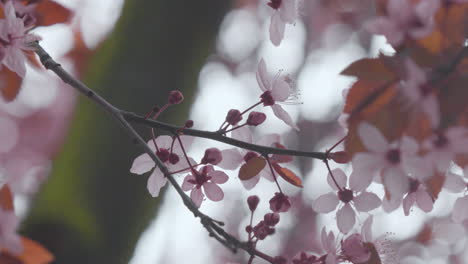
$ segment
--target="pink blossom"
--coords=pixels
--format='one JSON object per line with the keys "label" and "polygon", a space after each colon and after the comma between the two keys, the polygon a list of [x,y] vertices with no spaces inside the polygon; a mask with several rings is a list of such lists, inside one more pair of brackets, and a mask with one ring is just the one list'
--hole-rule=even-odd
{"label": "pink blossom", "polygon": [[336,241],[334,233],[331,231],[327,233],[325,227],[323,227],[321,233],[321,240],[322,246],[326,254],[325,260],[325,264],[338,264],[338,256],[337,251],[338,253],[337,245],[337,241]]}
{"label": "pink blossom", "polygon": [[273,198],[269,200],[270,208],[273,212],[286,212],[290,209],[291,205],[290,201],[288,196],[281,192],[276,192]]}
{"label": "pink blossom", "polygon": [[3,51],[4,55],[2,62],[6,67],[15,72],[21,77],[24,77],[26,73],[25,59],[25,55],[23,54],[23,50],[32,50],[27,44],[34,41],[40,40],[40,37],[32,34],[27,34],[28,28],[25,28],[24,21],[16,16],[15,9],[13,5],[13,1],[7,1],[4,5],[5,19],[0,19],[0,47]]}
{"label": "pink blossom", "polygon": [[408,58],[405,60],[406,78],[403,83],[401,90],[409,102],[410,106],[424,112],[426,114],[434,128],[438,127],[440,120],[440,113],[439,106],[436,95],[432,92],[432,88],[427,81],[426,73],[412,60]]}
{"label": "pink blossom", "polygon": [[[179,143],[176,139],[174,142],[172,137],[164,135],[165,136],[160,136],[155,139],[158,148],[157,150],[152,139],[147,142],[149,147],[167,167],[172,172],[183,172],[180,171],[189,167],[183,155],[183,152]],[[157,197],[162,187],[167,183],[167,179],[158,167],[155,168],[155,163],[148,154],[144,153],[136,158],[133,163],[130,172],[141,175],[153,169],[154,169],[147,182],[147,189],[153,197]],[[180,138],[185,149],[189,149],[194,137],[182,136]],[[193,159],[189,158],[192,165],[196,163]]]}
{"label": "pink blossom", "polygon": [[439,8],[440,0],[428,0],[420,1],[413,5],[410,0],[389,0],[387,6],[387,15],[378,17],[368,22],[365,26],[371,33],[384,35],[392,46],[397,47],[402,44],[406,37],[408,36],[415,39],[419,39],[429,35],[433,31],[434,25],[434,15]]}
{"label": "pink blossom", "polygon": [[468,153],[468,128],[459,126],[455,126],[449,128],[444,131],[440,131],[435,133],[428,139],[423,142],[423,146],[428,152],[427,157],[431,162],[435,168],[441,172],[445,172],[449,166],[451,161],[455,158],[456,154]]}
{"label": "pink blossom", "polygon": [[414,179],[410,179],[410,185],[408,193],[404,199],[403,197],[403,209],[406,216],[408,216],[410,211],[411,207],[415,204],[422,210],[426,213],[432,211],[434,202],[432,198],[422,183]]}
{"label": "pink blossom", "polygon": [[293,24],[297,17],[296,4],[296,0],[270,0],[268,5],[275,10],[271,18],[270,28],[269,29],[271,42],[276,46],[279,46],[281,42],[284,37],[285,25],[288,24]]}
{"label": "pink blossom", "polygon": [[377,195],[373,193],[367,192],[364,190],[368,187],[364,185],[350,185],[348,188],[346,174],[340,169],[333,169],[332,173],[336,181],[334,181],[330,173],[328,174],[327,179],[328,183],[334,190],[334,192],[330,192],[319,197],[313,202],[313,206],[314,210],[320,213],[328,213],[336,209],[339,203],[341,202],[342,206],[336,213],[338,229],[345,234],[349,232],[354,227],[356,215],[355,210],[362,212],[367,212],[380,206],[381,202]]}
{"label": "pink blossom", "polygon": [[274,113],[276,117],[277,117],[288,125],[297,130],[300,130],[294,123],[290,115],[276,102],[284,102],[289,99],[297,97],[297,93],[292,86],[291,81],[287,76],[283,76],[279,73],[273,78],[268,74],[265,61],[262,58],[259,63],[256,75],[257,81],[260,88],[263,92],[260,97],[262,103],[266,106],[271,106]]}
{"label": "pink blossom", "polygon": [[201,207],[200,206],[206,194],[207,198],[213,201],[221,201],[225,195],[222,190],[217,184],[223,184],[228,180],[228,176],[224,172],[220,171],[214,170],[213,166],[207,165],[199,169],[199,171],[193,170],[191,174],[187,175],[184,179],[184,181],[181,187],[183,191],[191,191],[190,196],[192,200],[197,207]]}
{"label": "pink blossom", "polygon": [[357,153],[354,157],[352,161],[354,171],[350,178],[350,184],[354,184],[357,186],[363,185],[368,186],[376,174],[380,176],[383,184],[393,202],[401,200],[404,194],[408,193],[409,181],[407,174],[409,173],[418,179],[424,179],[430,176],[432,171],[427,167],[428,161],[418,156],[419,146],[415,140],[409,137],[404,137],[398,142],[389,143],[380,132],[380,131],[373,126],[367,123],[361,123],[358,128],[358,133],[363,144],[369,151],[364,153]]}
{"label": "pink blossom", "polygon": [[19,222],[19,220],[13,211],[7,211],[0,208],[0,248],[3,248],[15,254],[19,254],[23,251],[23,247],[21,242],[20,237],[16,232]]}

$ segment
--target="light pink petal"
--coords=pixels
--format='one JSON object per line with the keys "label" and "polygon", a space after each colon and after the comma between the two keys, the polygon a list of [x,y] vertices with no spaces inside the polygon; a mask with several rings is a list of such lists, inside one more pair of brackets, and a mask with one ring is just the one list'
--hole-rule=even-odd
{"label": "light pink petal", "polygon": [[234,148],[223,150],[221,152],[223,158],[220,163],[216,165],[224,169],[230,170],[234,170],[238,168],[243,161],[243,158],[238,149]]}
{"label": "light pink petal", "polygon": [[256,176],[255,176],[248,180],[245,180],[241,181],[242,185],[248,190],[250,190],[258,183],[260,179],[259,175],[258,175]]}
{"label": "light pink petal", "polygon": [[467,219],[468,219],[468,196],[463,196],[465,197],[458,198],[455,203],[453,208],[452,215],[452,220],[457,223],[460,223]]}
{"label": "light pink petal", "polygon": [[296,130],[299,131],[299,129],[290,116],[280,105],[276,104],[275,104],[271,106],[274,113],[276,117],[277,117],[285,123]]}
{"label": "light pink petal", "polygon": [[260,88],[263,92],[267,91],[271,89],[270,84],[270,78],[268,74],[265,61],[264,62],[263,57],[259,62],[256,74],[256,78],[259,86]]}
{"label": "light pink petal", "polygon": [[319,197],[312,203],[312,207],[316,212],[321,213],[328,213],[336,209],[337,206],[339,202],[339,200],[335,192],[330,192]]}
{"label": "light pink petal", "polygon": [[385,17],[378,17],[364,24],[364,28],[368,31],[375,34],[383,35],[387,37],[387,41],[393,46],[397,46],[401,44],[404,38],[404,32],[400,29],[397,26],[393,21]]}
{"label": "light pink petal", "polygon": [[402,168],[403,166],[405,172],[409,174],[413,177],[421,181],[423,181],[427,179],[432,176],[433,172],[433,167],[430,160],[426,158],[424,158],[417,156],[409,156],[403,155],[402,160]]}
{"label": "light pink petal", "polygon": [[284,37],[285,26],[285,22],[281,19],[280,15],[276,11],[272,16],[269,30],[271,43],[272,42],[275,46],[279,46],[281,42]]}
{"label": "light pink petal", "polygon": [[282,76],[277,76],[274,80],[272,86],[271,94],[274,100],[277,101],[282,102],[289,98],[290,92],[290,85],[286,82]]}
{"label": "light pink petal", "polygon": [[207,183],[203,184],[203,188],[207,197],[211,200],[214,201],[220,201],[223,199],[224,195],[223,191],[222,190],[217,184],[210,182],[205,182]]}
{"label": "light pink petal", "polygon": [[[184,157],[180,156],[178,157],[180,158],[179,162],[175,164],[171,164],[170,162],[166,162],[165,164],[169,170],[169,171],[173,172],[177,171],[181,171],[177,173],[185,173],[190,171],[189,165]],[[194,158],[188,157],[188,158],[189,162],[193,165],[198,163],[193,159]],[[185,170],[183,171],[181,170]]]}
{"label": "light pink petal", "polygon": [[338,228],[343,234],[347,234],[353,227],[355,223],[355,213],[353,209],[351,207],[349,203],[346,203],[342,208],[337,211],[337,222]]}
{"label": "light pink petal", "polygon": [[5,57],[3,60],[3,64],[7,67],[12,71],[16,72],[20,77],[24,78],[25,74],[26,74],[25,57],[23,53],[20,49],[13,47],[9,48],[7,48],[6,51]]}
{"label": "light pink petal", "polygon": [[412,207],[416,200],[415,194],[413,193],[409,194],[403,199],[403,207],[404,213],[407,217],[409,215],[411,207]]}
{"label": "light pink petal", "polygon": [[353,199],[354,205],[358,211],[363,212],[367,212],[376,208],[380,206],[381,205],[381,201],[377,195],[373,193],[369,192],[363,192]]}
{"label": "light pink petal", "polygon": [[361,171],[353,170],[353,171],[350,176],[350,183],[349,185],[351,190],[358,192],[364,191],[371,183],[374,177],[375,173],[376,172],[366,171],[365,170]]}
{"label": "light pink petal", "polygon": [[397,167],[389,167],[391,168],[386,168],[383,172],[383,183],[389,192],[392,197],[391,199],[393,199],[403,197],[404,194],[407,193],[409,186],[409,182],[408,178],[403,171],[403,170]]}
{"label": "light pink petal", "polygon": [[226,182],[229,178],[227,174],[222,171],[218,171],[216,170],[212,172],[207,175],[213,178],[210,180],[217,184],[222,184]]}
{"label": "light pink petal", "polygon": [[[172,137],[167,135],[162,135],[160,136],[159,136],[155,139],[156,143],[160,149],[161,148],[170,149],[172,145],[173,141]],[[148,143],[151,147],[152,144],[154,148],[154,144],[152,140],[151,139]],[[175,145],[177,143],[178,144],[176,139]]]}
{"label": "light pink petal", "polygon": [[190,196],[193,202],[198,209],[200,207],[204,197],[203,193],[202,193],[201,189],[195,187],[195,188],[192,189]]}
{"label": "light pink petal", "polygon": [[275,134],[268,134],[261,137],[257,142],[258,145],[268,146],[269,147],[274,147],[275,142],[276,143],[280,143],[280,136],[281,135],[273,133]]}
{"label": "light pink petal", "polygon": [[234,139],[249,143],[252,143],[252,134],[249,128],[245,126],[232,131],[231,136]]}
{"label": "light pink petal", "polygon": [[155,164],[154,162],[149,155],[145,153],[137,157],[134,161],[130,170],[131,173],[134,173],[140,175],[145,173],[149,171],[153,168],[154,168]]}
{"label": "light pink petal", "polygon": [[462,177],[462,176],[449,172],[447,172],[445,181],[443,187],[452,192],[454,192],[456,193],[464,191],[466,188],[467,187],[465,182]]}
{"label": "light pink petal", "polygon": [[438,126],[440,122],[440,114],[439,105],[437,99],[434,94],[426,97],[424,101],[422,102],[422,106],[423,110],[427,115],[428,116],[432,126],[434,128],[438,127]]}
{"label": "light pink petal", "polygon": [[147,188],[150,193],[153,197],[157,197],[160,193],[160,189],[166,184],[167,180],[159,169],[160,168],[155,168],[155,169],[149,178],[147,184]]}
{"label": "light pink petal", "polygon": [[282,20],[286,23],[293,23],[295,20],[297,16],[296,7],[296,0],[283,0],[281,5],[279,9],[280,16]]}
{"label": "light pink petal", "polygon": [[388,12],[390,17],[395,21],[398,17],[400,22],[401,21],[409,20],[412,14],[411,15],[412,9],[413,9],[408,0],[389,0],[387,6]]}
{"label": "light pink petal", "polygon": [[321,241],[323,248],[326,251],[324,252],[328,252],[329,251],[327,237],[326,229],[327,228],[323,227],[321,233]]}
{"label": "light pink petal", "polygon": [[[186,151],[188,151],[190,148],[195,138],[191,136],[180,136],[180,139],[185,150]],[[176,139],[173,145],[173,152],[180,155],[181,156],[183,156],[183,152],[180,145],[179,141]],[[172,145],[172,140],[171,143]]]}
{"label": "light pink petal", "polygon": [[422,190],[418,190],[416,193],[416,202],[419,208],[425,212],[427,213],[433,210],[433,201],[431,197],[426,191]]}
{"label": "light pink petal", "polygon": [[389,200],[385,198],[382,199],[382,207],[384,210],[384,211],[388,213],[393,211],[399,207],[402,201],[402,199],[401,197],[397,197],[397,198]]}
{"label": "light pink petal", "polygon": [[338,264],[337,257],[335,254],[327,254],[325,261],[325,264]]}
{"label": "light pink petal", "polygon": [[330,173],[328,173],[327,177],[327,181],[329,185],[330,186],[336,191],[340,190],[341,188],[345,188],[347,185],[347,177],[346,175],[341,169],[337,168],[338,169],[334,169],[331,171],[336,181],[336,182],[339,186],[339,189],[336,185],[332,178]]}
{"label": "light pink petal", "polygon": [[373,152],[380,153],[386,152],[388,150],[389,146],[388,142],[387,141],[377,128],[365,122],[364,122],[359,125],[358,129],[358,133],[360,137],[362,142],[367,149]]}
{"label": "light pink petal", "polygon": [[190,190],[194,188],[195,184],[194,184],[188,181],[191,180],[193,181],[194,179],[193,175],[187,175],[184,179],[183,183],[181,187],[182,190],[185,191],[185,192]]}
{"label": "light pink petal", "polygon": [[0,152],[1,154],[9,152],[16,146],[18,141],[20,137],[20,131],[17,122],[16,123],[13,119],[6,117],[0,117]]}
{"label": "light pink petal", "polygon": [[259,178],[264,178],[271,182],[274,182],[275,179],[271,172],[270,168],[268,167],[264,168],[258,175],[261,177]]}
{"label": "light pink petal", "polygon": [[363,224],[362,228],[361,229],[361,233],[364,242],[371,242],[373,241],[372,234],[372,229],[373,217],[372,215],[368,217]]}

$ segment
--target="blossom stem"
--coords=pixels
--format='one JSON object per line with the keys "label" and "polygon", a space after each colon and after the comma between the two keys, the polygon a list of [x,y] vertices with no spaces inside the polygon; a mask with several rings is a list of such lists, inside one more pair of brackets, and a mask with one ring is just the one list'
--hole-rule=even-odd
{"label": "blossom stem", "polygon": [[347,135],[346,135],[342,138],[331,147],[330,149],[326,150],[326,152],[325,152],[327,156],[328,158],[328,156],[332,150],[336,147],[346,139]]}
{"label": "blossom stem", "polygon": [[176,137],[181,147],[181,149],[183,152],[183,154],[190,168],[194,175],[195,176],[197,176],[197,172],[192,164],[191,164],[185,149],[185,147],[184,147],[179,135],[174,136]]}
{"label": "blossom stem", "polygon": [[337,188],[341,191],[343,191],[343,189],[339,185],[336,180],[334,176],[328,163],[328,160],[325,160],[324,163],[325,163],[328,170],[333,181]]}
{"label": "blossom stem", "polygon": [[275,182],[281,194],[282,193],[283,193],[281,188],[277,180],[277,178],[274,170],[271,164],[270,158],[269,158],[268,155],[264,156],[267,161],[268,164],[270,169]]}

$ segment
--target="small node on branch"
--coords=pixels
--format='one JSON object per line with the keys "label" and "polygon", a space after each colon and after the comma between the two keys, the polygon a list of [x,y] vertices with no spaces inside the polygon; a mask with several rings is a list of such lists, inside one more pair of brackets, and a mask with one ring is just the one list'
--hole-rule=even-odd
{"label": "small node on branch", "polygon": [[168,103],[172,105],[175,104],[179,104],[184,100],[184,96],[183,95],[180,91],[176,90],[174,90],[169,93],[168,102]]}
{"label": "small node on branch", "polygon": [[158,113],[160,111],[160,107],[156,106],[155,105],[152,109],[153,112]]}
{"label": "small node on branch", "polygon": [[185,123],[184,127],[187,128],[192,128],[194,124],[193,120],[187,120]]}
{"label": "small node on branch", "polygon": [[86,96],[91,98],[92,97],[94,96],[94,92],[90,91],[89,90],[86,94]]}

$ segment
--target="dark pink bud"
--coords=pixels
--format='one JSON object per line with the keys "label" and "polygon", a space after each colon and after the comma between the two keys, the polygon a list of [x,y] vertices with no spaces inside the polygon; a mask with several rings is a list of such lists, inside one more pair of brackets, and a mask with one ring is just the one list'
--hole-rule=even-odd
{"label": "dark pink bud", "polygon": [[180,91],[176,90],[174,90],[169,93],[168,102],[168,103],[172,105],[173,104],[180,104],[183,100],[184,99],[183,95]]}
{"label": "dark pink bud", "polygon": [[184,127],[187,128],[189,128],[193,127],[194,123],[193,120],[187,120],[185,123]]}
{"label": "dark pink bud", "polygon": [[252,212],[255,211],[259,203],[259,197],[255,195],[253,195],[248,197],[247,201],[249,208]]}
{"label": "dark pink bud", "polygon": [[172,153],[169,155],[169,159],[168,159],[171,164],[173,164],[173,165],[178,163],[179,161],[179,156],[176,154]]}
{"label": "dark pink bud", "polygon": [[154,113],[158,113],[160,110],[160,108],[158,106],[154,106],[152,110]]}
{"label": "dark pink bud", "polygon": [[247,225],[245,229],[247,233],[251,233],[252,231],[253,230],[251,225]]}
{"label": "dark pink bud", "polygon": [[280,256],[276,256],[273,260],[273,264],[287,264],[287,259],[284,257]]}
{"label": "dark pink bud", "polygon": [[277,192],[276,192],[273,198],[269,201],[270,205],[270,209],[274,212],[287,212],[291,205],[288,196],[284,195],[283,193]]}
{"label": "dark pink bud", "polygon": [[242,116],[240,111],[236,109],[232,109],[228,111],[226,118],[226,122],[233,126],[238,124],[242,119]]}
{"label": "dark pink bud", "polygon": [[278,222],[279,224],[280,219],[280,215],[277,213],[267,213],[266,215],[265,213],[264,219],[265,223],[270,226],[275,226]]}
{"label": "dark pink bud", "polygon": [[266,116],[265,114],[261,112],[256,112],[254,111],[250,113],[247,120],[247,124],[251,126],[257,126],[261,124],[266,120]]}
{"label": "dark pink bud", "polygon": [[216,148],[209,148],[207,149],[206,150],[204,156],[202,159],[201,163],[203,164],[207,164],[209,163],[215,165],[222,161],[222,155],[220,150]]}

